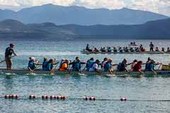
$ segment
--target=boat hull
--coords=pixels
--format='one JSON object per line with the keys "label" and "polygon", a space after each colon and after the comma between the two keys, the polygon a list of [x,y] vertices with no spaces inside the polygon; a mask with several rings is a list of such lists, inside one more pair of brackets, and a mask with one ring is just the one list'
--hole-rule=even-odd
{"label": "boat hull", "polygon": [[170,54],[170,52],[154,51],[150,51],[140,52],[91,52],[86,50],[82,50],[81,53],[84,54]]}
{"label": "boat hull", "polygon": [[70,71],[63,71],[53,70],[52,72],[48,71],[43,71],[38,69],[33,72],[28,71],[30,70],[24,69],[15,69],[11,70],[1,69],[0,71],[1,75],[95,75],[106,76],[110,77],[114,76],[125,77],[129,76],[130,77],[139,77],[144,76],[148,77],[163,76],[170,77],[170,71],[161,71],[159,70],[155,71],[156,73],[150,71],[142,72],[144,73],[136,72],[118,72],[116,71],[112,73],[107,72],[103,72],[101,71],[100,73],[94,72],[90,72],[84,71],[80,72]]}

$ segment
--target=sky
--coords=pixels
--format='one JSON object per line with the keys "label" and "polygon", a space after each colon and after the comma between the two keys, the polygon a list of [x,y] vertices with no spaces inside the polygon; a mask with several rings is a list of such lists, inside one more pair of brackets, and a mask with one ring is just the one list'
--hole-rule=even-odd
{"label": "sky", "polygon": [[0,9],[7,9],[18,10],[23,8],[35,6],[39,6],[44,4],[48,4],[51,3],[55,5],[70,6],[76,5],[77,6],[82,6],[88,8],[99,8],[116,9],[127,8],[139,10],[149,11],[165,15],[170,16],[170,0],[0,0]]}

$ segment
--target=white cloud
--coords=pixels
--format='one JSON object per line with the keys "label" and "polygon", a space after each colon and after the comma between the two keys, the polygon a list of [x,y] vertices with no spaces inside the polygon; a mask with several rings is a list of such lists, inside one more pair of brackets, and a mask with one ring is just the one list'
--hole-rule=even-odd
{"label": "white cloud", "polygon": [[19,4],[17,4],[16,0],[0,0],[0,5],[5,6],[19,6]]}
{"label": "white cloud", "polygon": [[74,4],[76,5],[83,6],[85,6],[91,8],[104,8],[113,9],[117,9],[121,8],[125,6],[124,2],[120,0],[77,0],[77,2],[76,0]]}
{"label": "white cloud", "polygon": [[115,9],[119,9],[123,7],[126,7],[134,9],[138,9],[143,10],[150,11],[163,14],[168,15],[170,16],[170,0],[0,0],[0,8],[5,8],[3,7],[11,8],[15,7],[20,8],[34,6],[46,4],[51,3],[57,5],[69,6],[73,5],[82,6],[90,8],[102,8]]}
{"label": "white cloud", "polygon": [[137,9],[149,11],[157,13],[159,13],[163,14],[168,15],[170,16],[170,9],[169,11],[170,7],[170,0],[135,0],[134,3],[133,1],[131,5],[130,3],[127,7],[134,9]]}

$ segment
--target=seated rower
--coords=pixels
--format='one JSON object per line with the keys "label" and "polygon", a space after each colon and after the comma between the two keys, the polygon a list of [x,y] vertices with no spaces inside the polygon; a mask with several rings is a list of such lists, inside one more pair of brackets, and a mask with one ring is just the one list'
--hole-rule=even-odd
{"label": "seated rower", "polygon": [[148,69],[148,67],[151,61],[150,57],[149,56],[145,64],[145,71],[149,70]]}
{"label": "seated rower", "polygon": [[158,46],[157,48],[156,46],[155,51],[157,51],[158,53],[159,50]]}
{"label": "seated rower", "polygon": [[119,72],[124,71],[128,71],[127,68],[127,60],[125,59],[120,63],[119,63],[117,67],[117,71],[121,71]]}
{"label": "seated rower", "polygon": [[91,59],[87,60],[86,67],[86,71],[90,71],[89,70],[92,66],[94,62],[94,58],[89,58]]}
{"label": "seated rower", "polygon": [[59,63],[57,62],[53,59],[50,59],[48,62],[47,67],[47,71],[51,71],[54,70],[54,65],[57,65]]}
{"label": "seated rower", "polygon": [[105,72],[109,72],[111,75],[113,73],[112,66],[115,66],[117,64],[112,64],[112,60],[111,59],[107,59],[109,60],[105,63],[104,68],[104,70]]}
{"label": "seated rower", "polygon": [[165,48],[162,47],[162,50],[160,51],[165,52]]}
{"label": "seated rower", "polygon": [[98,53],[100,51],[96,48],[94,48],[93,52],[96,53]]}
{"label": "seated rower", "polygon": [[131,46],[130,51],[130,52],[134,52],[134,50]]}
{"label": "seated rower", "polygon": [[135,47],[135,52],[140,52],[139,48],[137,47]]}
{"label": "seated rower", "polygon": [[47,71],[49,71],[53,70],[54,64],[54,60],[52,59],[51,58],[48,62],[47,67]]}
{"label": "seated rower", "polygon": [[99,50],[102,52],[106,52],[106,48],[104,47],[103,47]]}
{"label": "seated rower", "polygon": [[81,64],[85,64],[85,62],[81,62],[79,58],[80,57],[76,57],[74,61],[69,64],[70,65],[72,65],[72,71],[76,71],[80,72],[81,70]]}
{"label": "seated rower", "polygon": [[91,68],[88,70],[91,72],[95,72],[100,73],[99,64],[100,66],[100,61],[97,59],[93,64]]}
{"label": "seated rower", "polygon": [[119,48],[119,52],[122,53],[123,53],[123,49],[120,47]]}
{"label": "seated rower", "polygon": [[154,71],[155,61],[150,59],[149,58],[149,62],[148,60],[145,66],[145,71]]}
{"label": "seated rower", "polygon": [[135,70],[134,69],[134,67],[137,63],[137,60],[135,59],[131,64],[131,71]]}
{"label": "seated rower", "polygon": [[167,48],[167,52],[170,52],[170,48],[168,46]]}
{"label": "seated rower", "polygon": [[112,52],[111,47],[107,47],[107,52],[110,52],[108,53]]}
{"label": "seated rower", "polygon": [[42,69],[43,71],[47,71],[48,69],[48,59],[46,58],[44,58],[42,65]]}
{"label": "seated rower", "polygon": [[36,62],[34,57],[29,57],[28,68],[29,71],[33,72],[36,68],[36,63],[38,62]]}
{"label": "seated rower", "polygon": [[113,52],[116,53],[117,53],[117,48],[115,47],[113,47]]}
{"label": "seated rower", "polygon": [[102,70],[104,67],[104,66],[108,60],[109,59],[105,57],[102,62],[101,65]]}
{"label": "seated rower", "polygon": [[124,47],[124,52],[129,52],[128,48],[126,47]]}
{"label": "seated rower", "polygon": [[140,50],[141,52],[145,52],[145,48],[144,50],[142,43],[140,46]]}
{"label": "seated rower", "polygon": [[63,61],[62,61],[58,70],[61,71],[67,71],[69,66],[67,65],[69,65],[69,61],[66,59]]}
{"label": "seated rower", "polygon": [[138,61],[134,66],[133,71],[138,72],[142,72],[142,61]]}

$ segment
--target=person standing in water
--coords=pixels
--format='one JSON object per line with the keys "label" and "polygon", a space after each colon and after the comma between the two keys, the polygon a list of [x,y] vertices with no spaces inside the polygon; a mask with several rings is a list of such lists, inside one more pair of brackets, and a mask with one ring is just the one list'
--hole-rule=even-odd
{"label": "person standing in water", "polygon": [[14,44],[10,43],[9,45],[10,46],[6,48],[5,52],[5,56],[6,66],[7,70],[11,70],[12,68],[12,55],[17,56],[13,48],[14,48]]}

